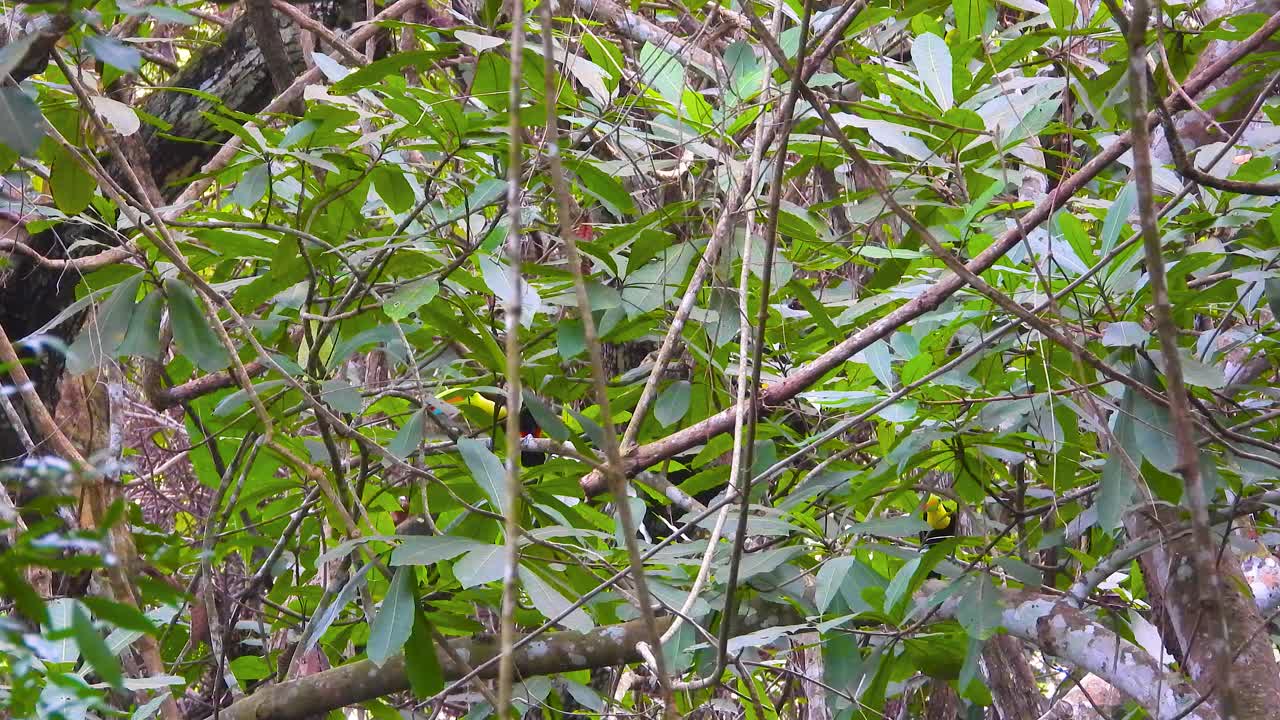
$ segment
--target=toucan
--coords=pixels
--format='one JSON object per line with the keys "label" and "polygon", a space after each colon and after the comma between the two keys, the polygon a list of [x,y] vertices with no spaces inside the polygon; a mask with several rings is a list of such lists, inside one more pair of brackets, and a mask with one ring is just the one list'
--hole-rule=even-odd
{"label": "toucan", "polygon": [[[924,503],[924,517],[929,529],[920,533],[921,542],[926,548],[937,544],[955,536],[957,505],[955,501],[945,499],[931,493]],[[935,571],[930,571],[928,578],[937,579],[942,577]]]}
{"label": "toucan", "polygon": [[[496,424],[505,421],[507,412],[504,398],[493,399],[480,392],[474,392],[469,395],[452,398],[448,402],[463,409],[465,414],[470,409],[471,418]],[[521,438],[544,438],[544,433],[527,407],[522,407],[519,420]],[[523,450],[521,454],[522,466],[527,467],[542,465],[546,459],[546,454],[539,451]]]}
{"label": "toucan", "polygon": [[931,546],[955,536],[957,507],[955,501],[945,499],[931,493],[924,504],[924,518],[930,529],[921,533],[921,541],[926,546]]}

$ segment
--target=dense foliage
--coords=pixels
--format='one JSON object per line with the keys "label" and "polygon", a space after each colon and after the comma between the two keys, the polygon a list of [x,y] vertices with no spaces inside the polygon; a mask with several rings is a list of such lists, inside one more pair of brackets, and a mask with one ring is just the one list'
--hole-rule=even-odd
{"label": "dense foliage", "polygon": [[1091,672],[1149,716],[1258,717],[1280,688],[1270,636],[1272,491],[1280,456],[1273,341],[1280,300],[1276,174],[1274,7],[1017,0],[683,3],[397,3],[371,9],[247,1],[244,5],[77,3],[10,6],[0,130],[7,197],[1,355],[9,374],[1,439],[9,457],[0,509],[0,701],[12,717],[305,717],[355,705],[376,718],[410,707],[480,720],[510,702],[528,716],[644,714],[738,717],[1039,717]]}

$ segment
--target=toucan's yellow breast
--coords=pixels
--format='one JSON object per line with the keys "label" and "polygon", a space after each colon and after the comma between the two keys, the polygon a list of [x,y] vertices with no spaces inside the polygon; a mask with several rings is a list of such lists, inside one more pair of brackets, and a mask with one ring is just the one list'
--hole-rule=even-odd
{"label": "toucan's yellow breast", "polygon": [[950,514],[941,510],[931,510],[926,513],[926,521],[929,526],[936,530],[941,530],[947,528],[950,523]]}

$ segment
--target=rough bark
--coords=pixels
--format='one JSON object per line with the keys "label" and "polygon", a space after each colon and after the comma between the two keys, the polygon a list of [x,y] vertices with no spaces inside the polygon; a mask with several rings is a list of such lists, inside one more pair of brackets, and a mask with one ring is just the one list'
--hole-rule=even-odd
{"label": "rough bark", "polygon": [[[1215,659],[1211,654],[1208,636],[1225,631],[1231,652],[1238,653],[1232,666],[1230,682],[1234,704],[1233,715],[1242,718],[1275,720],[1280,717],[1280,670],[1265,622],[1254,598],[1249,596],[1247,584],[1236,552],[1227,544],[1219,555],[1218,571],[1222,580],[1221,604],[1227,628],[1214,627],[1198,610],[1203,585],[1192,569],[1192,539],[1186,535],[1158,543],[1142,560],[1145,582],[1156,590],[1153,596],[1163,601],[1161,607],[1183,653],[1183,667],[1201,693],[1215,692],[1215,698],[1222,698],[1222,688],[1214,688]],[[1161,506],[1142,513],[1131,513],[1126,522],[1130,537],[1147,537],[1180,524],[1181,512],[1176,508]]]}
{"label": "rough bark", "polygon": [[[205,97],[186,91],[193,90],[219,97],[223,107],[233,112],[253,114],[263,109],[276,95],[268,67],[247,18],[242,16],[229,27],[222,42],[188,63],[166,88],[147,97],[145,110],[172,126],[163,133],[151,125],[141,131],[141,141],[149,153],[151,174],[166,197],[173,198],[182,187],[178,184],[198,170],[219,148],[228,135],[208,120],[204,114],[216,110]],[[298,28],[278,13],[273,18],[279,29],[284,48],[295,72],[302,67],[302,48]]]}
{"label": "rough bark", "polygon": [[1020,641],[1007,635],[998,635],[986,643],[983,653],[984,676],[995,706],[1002,720],[1035,720],[1041,716],[1047,707],[1046,700],[1040,691]]}

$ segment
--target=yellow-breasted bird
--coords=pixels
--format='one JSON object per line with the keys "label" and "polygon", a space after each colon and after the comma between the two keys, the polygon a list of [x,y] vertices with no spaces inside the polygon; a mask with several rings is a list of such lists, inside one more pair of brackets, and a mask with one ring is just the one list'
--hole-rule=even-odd
{"label": "yellow-breasted bird", "polygon": [[921,534],[921,541],[926,546],[931,546],[955,535],[957,505],[955,501],[930,494],[924,503],[924,518],[930,529]]}
{"label": "yellow-breasted bird", "polygon": [[[479,391],[466,396],[450,398],[449,402],[463,410],[464,414],[473,413],[472,417],[483,422],[498,423],[504,421],[507,416],[505,401],[501,396],[494,400]],[[545,436],[527,407],[522,407],[519,422],[521,436],[539,438]],[[546,458],[545,453],[527,450],[521,453],[522,466],[531,467],[543,464]]]}

